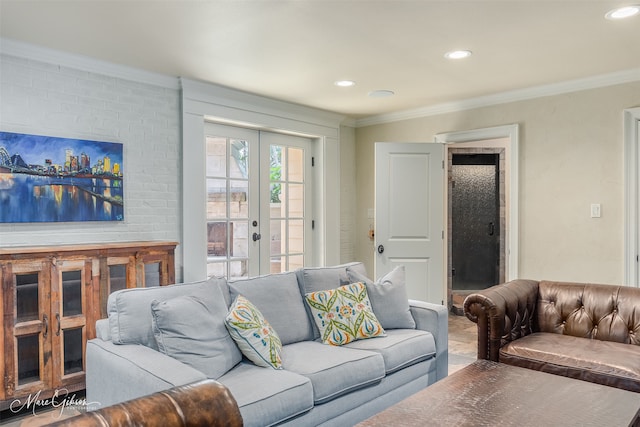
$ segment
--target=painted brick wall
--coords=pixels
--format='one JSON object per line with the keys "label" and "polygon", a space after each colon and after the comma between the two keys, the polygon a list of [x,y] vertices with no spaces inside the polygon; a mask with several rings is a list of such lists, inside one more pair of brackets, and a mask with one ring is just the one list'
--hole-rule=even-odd
{"label": "painted brick wall", "polygon": [[[116,222],[0,224],[0,246],[106,242],[140,240],[168,240],[179,241],[181,233],[181,147],[179,90],[135,82],[71,68],[0,54],[0,130],[4,131],[122,143],[124,147],[124,159],[125,221]],[[176,279],[182,278],[181,250],[176,252]]]}

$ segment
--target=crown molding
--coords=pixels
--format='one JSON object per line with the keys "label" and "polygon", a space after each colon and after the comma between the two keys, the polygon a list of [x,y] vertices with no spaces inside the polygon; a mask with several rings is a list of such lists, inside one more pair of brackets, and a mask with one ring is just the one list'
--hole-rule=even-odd
{"label": "crown molding", "polygon": [[557,83],[510,91],[479,97],[408,110],[373,116],[355,120],[355,128],[404,120],[431,116],[479,108],[483,107],[556,95],[632,82],[640,80],[640,68],[628,70]]}
{"label": "crown molding", "polygon": [[178,78],[134,68],[92,58],[82,55],[68,53],[27,43],[11,39],[4,38],[0,38],[0,54],[5,54],[30,60],[44,62],[123,79],[170,89],[180,89],[180,84]]}

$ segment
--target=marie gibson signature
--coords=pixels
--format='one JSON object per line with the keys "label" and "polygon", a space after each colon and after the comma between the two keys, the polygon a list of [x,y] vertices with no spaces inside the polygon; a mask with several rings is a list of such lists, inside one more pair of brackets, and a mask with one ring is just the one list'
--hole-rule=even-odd
{"label": "marie gibson signature", "polygon": [[45,399],[41,399],[41,390],[35,393],[29,394],[26,398],[13,400],[9,407],[10,411],[14,413],[20,412],[26,409],[30,409],[35,417],[37,408],[55,408],[60,410],[51,415],[58,420],[62,415],[65,409],[70,408],[80,411],[85,411],[88,406],[100,406],[99,402],[87,402],[86,398],[78,398],[75,393],[70,396],[68,389],[56,389],[52,397]]}

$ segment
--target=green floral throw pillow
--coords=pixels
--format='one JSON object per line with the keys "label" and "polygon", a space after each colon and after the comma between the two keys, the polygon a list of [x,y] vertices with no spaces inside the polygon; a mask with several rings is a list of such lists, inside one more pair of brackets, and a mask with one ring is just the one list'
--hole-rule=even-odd
{"label": "green floral throw pillow", "polygon": [[281,357],[282,349],[282,345],[279,337],[276,332],[270,325],[260,312],[251,302],[241,295],[239,295],[232,304],[230,311],[225,319],[225,324],[231,336],[238,346],[242,354],[258,366],[267,367],[271,367],[275,369],[282,369],[282,361]]}
{"label": "green floral throw pillow", "polygon": [[357,282],[334,289],[309,293],[304,296],[311,310],[316,324],[319,329],[322,341],[327,344],[334,345],[343,345],[358,339],[363,339],[386,335],[384,330],[372,310],[365,284]]}

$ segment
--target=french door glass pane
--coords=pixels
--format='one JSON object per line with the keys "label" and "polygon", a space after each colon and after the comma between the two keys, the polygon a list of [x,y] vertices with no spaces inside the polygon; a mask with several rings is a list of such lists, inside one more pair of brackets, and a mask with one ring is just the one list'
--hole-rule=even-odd
{"label": "french door glass pane", "polygon": [[249,145],[248,141],[228,137],[208,136],[206,145],[207,149],[206,157],[207,161],[206,173],[207,199],[207,275],[223,276],[230,278],[247,276],[250,237],[249,214]]}
{"label": "french door glass pane", "polygon": [[209,178],[207,181],[207,219],[225,219],[227,216],[227,188],[225,179],[215,179]]}
{"label": "french door glass pane", "polygon": [[229,264],[229,278],[236,278],[247,277],[248,273],[248,260],[238,260],[236,261],[231,261]]}
{"label": "french door glass pane", "polygon": [[288,173],[287,177],[290,182],[304,182],[304,150],[299,148],[289,147],[287,151],[288,153],[287,166],[288,164]]}
{"label": "french door glass pane", "polygon": [[230,224],[231,226],[233,239],[232,240],[233,245],[231,249],[230,256],[233,257],[248,257],[249,231],[249,222],[245,220],[246,221],[235,221]]}
{"label": "french door glass pane", "polygon": [[295,217],[302,218],[304,215],[304,184],[288,184],[288,210],[289,217]]}
{"label": "french door glass pane", "polygon": [[236,180],[230,180],[230,195],[229,216],[232,218],[248,218],[248,184],[246,180],[242,181]]}
{"label": "french door glass pane", "polygon": [[293,270],[304,267],[304,256],[302,255],[296,255],[294,256],[290,256],[288,262],[288,269]]}
{"label": "french door glass pane", "polygon": [[17,338],[17,353],[18,375],[18,385],[23,385],[32,382],[40,380],[39,345],[39,334],[23,336]]}
{"label": "french door glass pane", "polygon": [[225,262],[213,262],[209,261],[207,265],[207,276],[210,277],[215,277],[226,276],[227,272],[227,263]]}
{"label": "french door glass pane", "polygon": [[78,270],[72,271],[62,271],[62,298],[63,316],[70,316],[82,314],[82,272]]}
{"label": "french door glass pane", "polygon": [[294,220],[292,219],[288,221],[288,238],[287,253],[291,255],[296,253],[301,254],[304,250],[304,224],[303,220]]}
{"label": "french door glass pane", "polygon": [[207,236],[208,248],[207,253],[209,257],[221,257],[226,258],[227,252],[227,221],[221,221],[219,222],[211,222],[207,223]]}
{"label": "french door glass pane", "polygon": [[16,322],[23,322],[38,319],[39,315],[38,281],[39,276],[38,273],[31,273],[27,274],[15,274],[16,286]]}
{"label": "french door glass pane", "polygon": [[82,328],[75,328],[73,329],[68,329],[63,331],[64,349],[64,374],[66,375],[84,370],[83,369],[82,342]]}
{"label": "french door glass pane", "polygon": [[206,138],[206,176],[227,176],[226,169],[226,158],[227,138],[211,137]]}
{"label": "french door glass pane", "polygon": [[273,255],[270,259],[270,273],[279,273],[286,270],[287,269],[283,268],[283,264],[287,265],[286,264],[286,257],[277,256],[273,257]]}

